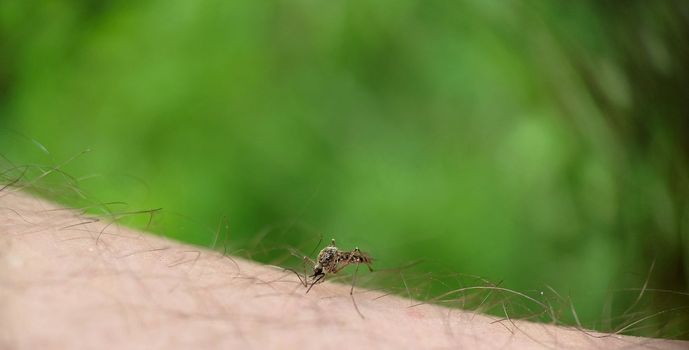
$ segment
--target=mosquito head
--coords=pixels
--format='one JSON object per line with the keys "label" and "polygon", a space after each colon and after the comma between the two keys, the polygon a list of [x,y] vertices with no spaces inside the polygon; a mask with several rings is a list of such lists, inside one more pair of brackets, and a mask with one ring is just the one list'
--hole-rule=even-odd
{"label": "mosquito head", "polygon": [[313,277],[314,278],[324,274],[323,269],[320,263],[317,263],[313,268],[313,274],[309,277]]}

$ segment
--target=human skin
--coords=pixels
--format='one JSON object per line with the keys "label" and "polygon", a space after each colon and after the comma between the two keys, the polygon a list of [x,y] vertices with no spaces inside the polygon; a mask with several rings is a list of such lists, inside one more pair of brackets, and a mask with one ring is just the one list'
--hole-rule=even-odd
{"label": "human skin", "polygon": [[104,349],[273,348],[296,349],[319,348],[368,348],[569,349],[689,349],[689,342],[675,341],[586,332],[577,329],[515,320],[498,322],[497,318],[460,310],[425,304],[410,307],[409,300],[382,292],[356,289],[354,295],[360,314],[354,306],[349,286],[325,281],[307,293],[295,274],[277,267],[268,266],[188,245],[88,218],[73,211],[11,189],[6,189],[0,193],[0,349]]}

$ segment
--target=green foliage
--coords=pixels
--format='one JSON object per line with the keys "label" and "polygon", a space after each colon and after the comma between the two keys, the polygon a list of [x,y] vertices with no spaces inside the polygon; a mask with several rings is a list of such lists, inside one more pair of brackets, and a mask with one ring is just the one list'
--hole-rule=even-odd
{"label": "green foliage", "polygon": [[[545,2],[431,1],[331,2],[293,1],[173,1],[124,2],[12,1],[0,3],[0,99],[2,154],[18,163],[60,163],[86,149],[93,150],[65,167],[93,197],[103,201],[126,201],[134,209],[163,207],[170,216],[153,230],[197,244],[210,245],[222,216],[229,217],[232,245],[239,247],[260,233],[272,244],[311,241],[319,234],[373,253],[381,266],[391,267],[422,258],[456,271],[480,275],[518,290],[543,289],[545,284],[573,298],[580,318],[590,324],[599,320],[612,289],[642,286],[652,260],[657,262],[650,283],[655,288],[686,290],[689,273],[688,133],[687,70],[686,5],[660,2],[602,6],[592,2]],[[16,132],[41,142],[49,153],[31,145]]]}

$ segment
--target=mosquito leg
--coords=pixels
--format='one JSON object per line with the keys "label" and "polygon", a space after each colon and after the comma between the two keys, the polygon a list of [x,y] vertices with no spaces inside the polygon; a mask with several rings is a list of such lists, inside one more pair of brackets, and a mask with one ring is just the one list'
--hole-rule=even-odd
{"label": "mosquito leg", "polygon": [[350,295],[353,295],[353,289],[355,285],[356,276],[359,268],[360,263],[357,263],[356,266],[356,268],[352,277],[352,282],[350,291]]}
{"label": "mosquito leg", "polygon": [[354,306],[357,312],[362,319],[365,319],[364,315],[363,315],[359,309],[355,299],[353,295],[353,290],[355,283],[356,277],[358,270],[360,264],[358,263],[357,262],[355,271],[352,278],[352,283],[350,291],[350,296],[352,300]]}
{"label": "mosquito leg", "polygon": [[308,283],[305,275],[304,278],[296,271],[290,268],[285,268],[286,271],[289,271],[294,273],[298,278],[300,282],[300,283],[303,287],[307,287],[308,285]]}
{"label": "mosquito leg", "polygon": [[[303,283],[304,287],[306,287],[308,286],[308,282],[306,268],[306,264],[308,260],[311,260],[306,256],[304,256],[302,266],[303,264],[304,279]],[[301,278],[300,279],[301,281]]]}
{"label": "mosquito leg", "polygon": [[318,276],[311,284],[308,288],[306,292],[307,294],[310,291],[313,286],[321,281],[322,281],[325,276],[325,274],[320,274],[322,275],[318,275]]}
{"label": "mosquito leg", "polygon": [[307,256],[304,256],[303,258],[305,262],[307,262],[312,265],[315,265],[315,261]]}
{"label": "mosquito leg", "polygon": [[358,315],[363,319],[365,319],[364,315],[361,312],[358,307],[358,304],[357,304],[353,295],[350,295],[351,298],[356,311],[357,311]]}

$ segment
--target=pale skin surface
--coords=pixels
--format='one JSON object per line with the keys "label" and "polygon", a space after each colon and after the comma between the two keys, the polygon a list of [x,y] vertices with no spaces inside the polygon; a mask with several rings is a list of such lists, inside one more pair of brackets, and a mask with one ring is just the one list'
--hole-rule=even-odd
{"label": "pale skin surface", "polygon": [[672,341],[583,332],[576,329],[518,321],[495,322],[495,318],[469,312],[429,305],[410,306],[410,300],[358,288],[354,296],[364,319],[356,312],[349,294],[350,287],[326,281],[307,293],[294,274],[276,267],[266,266],[175,242],[102,222],[92,222],[72,211],[6,188],[0,195],[0,349],[105,349],[274,348],[297,349],[320,348],[372,348],[563,349],[689,349],[689,342]]}

